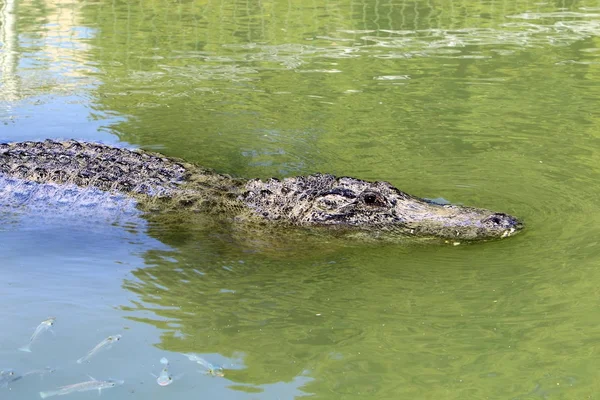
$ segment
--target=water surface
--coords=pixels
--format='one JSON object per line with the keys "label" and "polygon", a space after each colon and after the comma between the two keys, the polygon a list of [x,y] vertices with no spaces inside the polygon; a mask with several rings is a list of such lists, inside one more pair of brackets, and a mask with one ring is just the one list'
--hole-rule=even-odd
{"label": "water surface", "polygon": [[[597,202],[600,171],[600,3],[596,1],[333,1],[321,2],[257,1],[145,1],[0,0],[0,141],[76,138],[158,151],[238,176],[264,178],[323,172],[387,181],[412,194],[516,214],[525,221],[526,231],[510,239],[474,245],[434,246],[349,242],[332,238],[246,237],[216,230],[202,220],[150,220],[119,196],[93,197],[101,206],[88,208],[46,198],[15,209],[12,199],[4,198],[0,219],[0,320],[0,369],[12,368],[21,373],[51,365],[58,370],[43,377],[31,374],[0,389],[1,399],[31,399],[40,391],[93,378],[126,380],[102,395],[112,399],[147,398],[291,399],[306,396],[321,399],[581,399],[597,397],[600,332],[598,305],[600,215]],[[56,316],[55,333],[44,333],[32,346],[33,353],[18,352],[42,320]],[[121,341],[81,366],[75,362],[102,339],[122,333]],[[193,352],[225,370],[225,377],[212,377],[181,354]],[[155,383],[162,357],[168,358],[176,382],[164,388]],[[69,398],[96,398],[97,394],[84,391]]]}

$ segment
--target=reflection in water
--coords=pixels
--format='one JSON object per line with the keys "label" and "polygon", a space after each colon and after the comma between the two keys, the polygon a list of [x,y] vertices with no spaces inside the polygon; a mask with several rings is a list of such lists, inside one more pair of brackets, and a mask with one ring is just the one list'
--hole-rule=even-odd
{"label": "reflection in water", "polygon": [[[144,254],[145,267],[132,272],[135,278],[124,280],[124,288],[136,294],[135,302],[120,308],[133,320],[156,326],[161,332],[160,349],[179,353],[200,353],[204,359],[223,364],[227,381],[261,390],[279,382],[302,382],[301,392],[319,394],[328,392],[357,398],[360,394],[379,393],[386,399],[398,393],[419,396],[453,387],[460,393],[524,393],[567,390],[577,383],[566,375],[557,375],[558,382],[570,379],[574,383],[561,389],[553,388],[546,379],[514,375],[514,370],[541,362],[549,355],[546,340],[554,329],[554,323],[572,313],[567,300],[549,295],[563,284],[529,271],[520,271],[520,265],[508,266],[503,260],[521,258],[525,243],[493,243],[459,250],[447,247],[412,248],[348,246],[325,255],[320,252],[312,257],[300,249],[292,256],[275,258],[260,252],[250,254],[224,243],[207,232],[186,232],[186,239],[154,227],[148,232],[173,247],[167,251],[149,251]],[[565,260],[554,254],[546,266],[555,269]],[[554,338],[564,345],[569,338]],[[461,382],[472,382],[462,389]]]}
{"label": "reflection in water", "polygon": [[17,36],[15,26],[15,21],[16,15],[15,8],[16,0],[6,0],[1,3],[0,10],[0,43],[2,47],[0,49],[0,101],[7,105],[17,99],[18,87],[15,70],[17,66],[17,47],[16,49]]}
{"label": "reflection in water", "polygon": [[[45,14],[41,19],[46,23],[40,27],[34,24],[33,28],[26,17],[27,13],[37,6],[27,1],[19,3],[19,8],[15,7],[15,0],[5,0],[0,11],[0,40],[2,44],[0,55],[0,68],[2,79],[2,101],[14,102],[27,97],[38,96],[42,93],[73,93],[73,90],[92,82],[88,78],[91,68],[85,65],[86,54],[89,48],[85,41],[93,36],[93,30],[81,25],[78,4],[70,0],[55,0],[47,1],[44,8]],[[40,75],[40,69],[46,73]]]}

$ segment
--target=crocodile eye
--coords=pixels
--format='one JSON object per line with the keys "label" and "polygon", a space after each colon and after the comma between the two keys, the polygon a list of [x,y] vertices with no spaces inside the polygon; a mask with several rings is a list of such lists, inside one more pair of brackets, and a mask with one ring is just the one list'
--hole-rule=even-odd
{"label": "crocodile eye", "polygon": [[365,203],[369,204],[373,204],[375,203],[377,199],[376,195],[372,194],[366,194],[364,197],[364,199]]}
{"label": "crocodile eye", "polygon": [[384,199],[380,194],[372,192],[362,193],[362,199],[366,205],[373,206],[377,206],[382,207],[386,206],[386,203]]}

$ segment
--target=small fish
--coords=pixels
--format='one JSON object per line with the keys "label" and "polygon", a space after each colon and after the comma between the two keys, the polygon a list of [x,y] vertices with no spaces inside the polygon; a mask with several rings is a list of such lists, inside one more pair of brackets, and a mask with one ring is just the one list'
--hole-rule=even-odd
{"label": "small fish", "polygon": [[168,360],[164,357],[160,359],[160,363],[164,365],[164,366],[159,375],[158,376],[154,375],[157,379],[156,380],[159,386],[166,386],[172,383],[173,382],[173,378],[169,371],[169,364]]}
{"label": "small fish", "polygon": [[11,369],[6,369],[8,370],[1,370],[0,373],[0,388],[9,386],[7,385],[22,378],[22,376],[18,375],[15,371]]}
{"label": "small fish", "polygon": [[105,381],[97,380],[91,377],[89,378],[92,380],[65,386],[59,388],[55,390],[50,391],[40,392],[41,399],[53,396],[70,394],[76,392],[81,392],[94,390],[98,390],[99,394],[101,394],[101,390],[104,389],[111,388],[124,383],[124,380],[109,380]]}
{"label": "small fish", "polygon": [[189,360],[197,363],[201,365],[206,368],[206,373],[212,376],[219,377],[224,377],[224,372],[222,367],[213,365],[209,362],[196,354],[188,353],[189,354],[184,354]]}
{"label": "small fish", "polygon": [[41,322],[37,327],[31,337],[28,344],[18,349],[25,352],[31,352],[31,346],[38,336],[45,331],[50,329],[54,325],[56,318],[54,317],[49,317],[49,318]]}
{"label": "small fish", "polygon": [[27,372],[23,374],[23,378],[24,377],[31,375],[39,375],[43,379],[44,375],[52,373],[56,371],[56,369],[51,367],[44,367],[46,368],[33,370]]}
{"label": "small fish", "polygon": [[97,353],[103,349],[109,349],[115,343],[119,341],[122,335],[118,334],[109,336],[105,339],[99,343],[84,356],[76,361],[80,364],[86,361]]}

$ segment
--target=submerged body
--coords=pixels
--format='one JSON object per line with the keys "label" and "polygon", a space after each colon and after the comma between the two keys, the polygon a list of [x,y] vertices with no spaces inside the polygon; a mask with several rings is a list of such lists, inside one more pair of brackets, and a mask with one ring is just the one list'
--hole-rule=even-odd
{"label": "submerged body", "polygon": [[233,221],[267,225],[338,228],[351,231],[366,232],[371,236],[399,236],[436,237],[455,240],[469,240],[503,238],[512,235],[523,227],[516,218],[509,215],[476,208],[439,204],[404,193],[387,182],[370,182],[348,177],[337,177],[327,174],[320,174],[262,181],[239,179],[154,153],[73,141],[57,142],[48,140],[43,142],[28,142],[0,144],[0,176],[33,182],[96,188],[111,193],[125,193],[136,199],[141,210],[153,212],[157,211],[185,209],[219,215]]}

